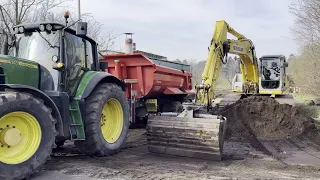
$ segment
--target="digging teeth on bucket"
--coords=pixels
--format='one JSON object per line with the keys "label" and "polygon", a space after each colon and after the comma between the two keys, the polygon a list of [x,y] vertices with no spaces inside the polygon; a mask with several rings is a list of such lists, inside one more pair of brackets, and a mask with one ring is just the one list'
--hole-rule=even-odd
{"label": "digging teeth on bucket", "polygon": [[226,130],[226,120],[224,117],[205,114],[194,114],[194,117],[172,117],[173,113],[163,113],[162,116],[153,116],[148,120],[147,131],[148,148],[149,152],[172,155],[198,158],[203,159],[218,160],[222,160],[222,155],[224,139],[224,135]]}

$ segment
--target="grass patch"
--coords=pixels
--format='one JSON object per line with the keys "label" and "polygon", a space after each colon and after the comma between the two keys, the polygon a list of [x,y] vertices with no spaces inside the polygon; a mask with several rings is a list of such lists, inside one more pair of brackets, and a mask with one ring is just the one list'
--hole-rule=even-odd
{"label": "grass patch", "polygon": [[320,106],[310,106],[303,104],[296,104],[295,106],[298,110],[300,112],[309,116],[313,118],[319,119],[320,117]]}
{"label": "grass patch", "polygon": [[294,93],[292,94],[296,103],[307,103],[311,100],[315,99],[317,96],[310,94],[296,93]]}
{"label": "grass patch", "polygon": [[313,118],[320,118],[320,106],[313,106],[307,105],[307,103],[316,98],[317,98],[317,96],[310,94],[298,93],[294,93],[292,94],[293,96],[295,101],[295,105],[299,111]]}

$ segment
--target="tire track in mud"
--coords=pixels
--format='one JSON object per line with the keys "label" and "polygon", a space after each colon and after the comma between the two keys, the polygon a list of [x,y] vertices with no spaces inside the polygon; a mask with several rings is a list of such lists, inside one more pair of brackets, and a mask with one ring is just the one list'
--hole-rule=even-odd
{"label": "tire track in mud", "polygon": [[[129,130],[128,139],[126,143],[122,148],[123,150],[128,149],[132,149],[138,147],[143,146],[147,144],[146,136],[146,132],[145,129],[131,129]],[[82,153],[75,147],[71,141],[66,141],[64,145],[64,146],[54,149],[52,155],[50,156],[55,157],[84,157],[89,156]]]}

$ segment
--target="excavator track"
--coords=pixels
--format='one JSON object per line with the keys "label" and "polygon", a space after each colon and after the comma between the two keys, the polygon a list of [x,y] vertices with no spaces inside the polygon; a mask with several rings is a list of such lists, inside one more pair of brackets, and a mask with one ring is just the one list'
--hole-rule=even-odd
{"label": "excavator track", "polygon": [[226,129],[226,119],[221,117],[205,114],[198,114],[196,118],[177,117],[161,116],[156,116],[152,117],[148,120],[147,131],[147,136],[148,148],[149,152],[156,153],[173,155],[180,156],[191,157],[203,159],[214,160],[222,160],[223,145],[224,141],[224,137]]}
{"label": "excavator track", "polygon": [[293,96],[289,94],[284,94],[282,95],[277,95],[275,96],[275,100],[279,102],[279,104],[288,104],[294,106],[294,102],[295,104]]}
{"label": "excavator track", "polygon": [[310,137],[303,136],[299,136],[301,137],[294,137],[279,141],[264,141],[260,140],[260,143],[275,157],[285,163],[289,165],[293,165],[312,166],[319,167],[320,165],[320,146],[319,142],[318,142],[313,141]]}
{"label": "excavator track", "polygon": [[223,97],[218,104],[218,112],[225,108],[225,106],[233,104],[239,100],[241,99],[242,95],[243,94],[230,93],[232,94],[228,94]]}
{"label": "excavator track", "polygon": [[[235,103],[242,98],[243,94],[239,93],[231,93],[226,95],[221,99],[219,103],[217,103],[217,110],[218,112],[222,110],[228,105],[234,104]],[[294,99],[292,95],[288,94],[283,94],[285,95],[277,95],[274,97],[276,101],[280,104],[288,104],[294,106]],[[263,96],[260,94],[253,94],[250,96]]]}

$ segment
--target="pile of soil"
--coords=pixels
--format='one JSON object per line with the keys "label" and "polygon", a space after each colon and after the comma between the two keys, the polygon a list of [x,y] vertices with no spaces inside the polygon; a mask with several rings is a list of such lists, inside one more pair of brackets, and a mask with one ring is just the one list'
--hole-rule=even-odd
{"label": "pile of soil", "polygon": [[305,133],[316,133],[316,128],[313,120],[310,116],[305,115],[293,106],[286,104],[280,104],[274,99],[269,97],[257,96],[252,96],[244,99],[241,99],[235,103],[227,106],[222,109],[219,114],[227,117],[227,125],[228,125],[226,134],[227,138],[233,137],[244,138],[253,136],[261,140],[279,140],[287,138],[292,137],[298,136]]}

